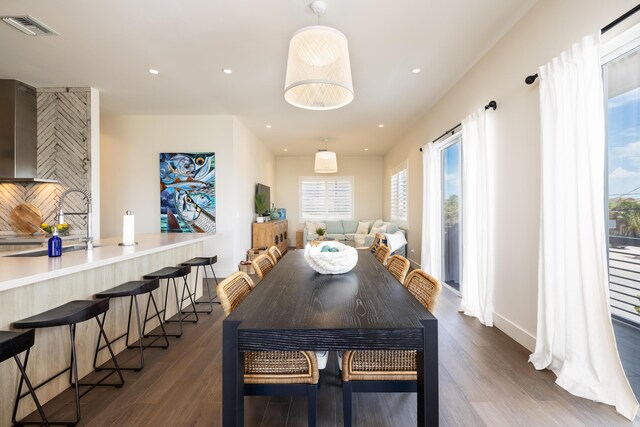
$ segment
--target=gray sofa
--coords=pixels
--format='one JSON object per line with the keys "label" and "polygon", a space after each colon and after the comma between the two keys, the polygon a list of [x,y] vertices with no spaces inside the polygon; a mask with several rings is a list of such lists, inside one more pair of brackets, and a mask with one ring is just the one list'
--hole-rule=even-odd
{"label": "gray sofa", "polygon": [[[360,220],[337,220],[333,221],[313,221],[314,224],[321,223],[325,225],[326,231],[325,237],[335,240],[347,245],[356,247],[356,241],[358,241],[364,246],[370,246],[373,241],[374,235],[370,234],[373,226],[386,225],[386,233],[392,234],[400,230],[406,238],[406,230],[399,228],[397,224],[384,222],[380,220],[376,221],[370,221],[369,228],[366,234],[355,234]],[[314,232],[312,233],[307,223],[305,223],[303,238],[305,244],[318,238],[318,236],[315,232],[315,226],[311,226]],[[406,245],[393,252],[406,257]]]}

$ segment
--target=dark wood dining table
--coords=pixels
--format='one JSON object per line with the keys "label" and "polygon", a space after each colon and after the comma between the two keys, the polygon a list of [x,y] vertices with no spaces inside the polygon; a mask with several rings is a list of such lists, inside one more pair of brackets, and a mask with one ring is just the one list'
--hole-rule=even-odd
{"label": "dark wood dining table", "polygon": [[417,350],[417,418],[419,426],[437,426],[439,421],[438,364],[438,336],[437,319],[408,292],[368,250],[358,250],[358,263],[349,273],[337,275],[322,275],[317,273],[305,262],[303,249],[288,252],[230,315],[223,322],[223,426],[243,426],[244,408],[244,359],[241,352],[276,350],[329,350],[394,349]]}

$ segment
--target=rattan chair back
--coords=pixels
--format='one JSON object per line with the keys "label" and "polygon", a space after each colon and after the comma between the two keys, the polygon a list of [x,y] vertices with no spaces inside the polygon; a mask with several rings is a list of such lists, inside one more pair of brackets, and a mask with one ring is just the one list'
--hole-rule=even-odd
{"label": "rattan chair back", "polygon": [[439,280],[438,280],[422,270],[417,269],[408,274],[404,282],[405,286],[414,296],[419,301],[432,313],[434,313],[440,296],[442,291],[442,286]]}
{"label": "rattan chair back", "polygon": [[377,249],[375,253],[375,256],[384,266],[390,254],[390,248],[384,244],[380,244]]}
{"label": "rattan chair back", "polygon": [[273,262],[274,265],[277,264],[282,257],[282,254],[276,246],[272,246],[268,248],[268,253]]}
{"label": "rattan chair back", "polygon": [[399,255],[394,255],[389,258],[386,266],[389,271],[400,283],[404,285],[404,282],[410,267],[410,263],[409,260]]}
{"label": "rattan chair back", "polygon": [[238,271],[234,273],[219,283],[216,288],[216,292],[223,308],[225,315],[228,316],[251,291],[254,287],[254,283],[246,273]]}
{"label": "rattan chair back", "polygon": [[263,279],[265,275],[272,270],[275,265],[270,256],[266,254],[262,254],[255,258],[251,262],[252,266],[259,278],[259,279]]}
{"label": "rattan chair back", "polygon": [[384,235],[380,233],[376,233],[374,237],[373,241],[371,245],[368,249],[369,250],[373,253],[375,253],[378,247],[382,244],[384,239]]}

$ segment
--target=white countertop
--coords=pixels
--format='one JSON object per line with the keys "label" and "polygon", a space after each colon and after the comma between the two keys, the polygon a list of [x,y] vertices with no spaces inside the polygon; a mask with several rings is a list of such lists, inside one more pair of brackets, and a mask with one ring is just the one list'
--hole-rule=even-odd
{"label": "white countertop", "polygon": [[63,253],[61,257],[51,258],[47,256],[31,257],[14,257],[6,256],[18,252],[9,252],[0,254],[0,292],[25,285],[79,272],[114,263],[213,238],[214,234],[200,233],[152,233],[135,236],[139,245],[133,246],[118,246],[121,238],[114,238],[102,239],[94,243],[98,246],[91,251],[81,250]]}

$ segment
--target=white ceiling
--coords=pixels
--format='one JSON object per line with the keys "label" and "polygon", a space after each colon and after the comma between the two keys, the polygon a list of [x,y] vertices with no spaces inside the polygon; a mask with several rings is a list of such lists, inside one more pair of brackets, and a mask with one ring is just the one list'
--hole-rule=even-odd
{"label": "white ceiling", "polygon": [[[31,15],[56,30],[61,36],[29,37],[0,21],[0,78],[15,78],[37,87],[56,86],[92,86],[101,91],[101,114],[234,114],[278,155],[311,154],[323,146],[322,138],[329,138],[328,147],[341,155],[383,154],[534,4],[536,0],[401,0],[397,1],[327,0],[328,8],[320,23],[334,27],[345,33],[349,41],[355,100],[345,108],[324,112],[301,110],[286,103],[283,94],[288,45],[291,35],[300,28],[317,22],[309,6],[310,0],[57,0],[1,0],[0,15]],[[155,77],[147,72],[148,68],[157,68],[161,73]],[[222,74],[222,68],[232,68],[233,75]],[[411,72],[415,67],[423,69],[418,75]]]}

